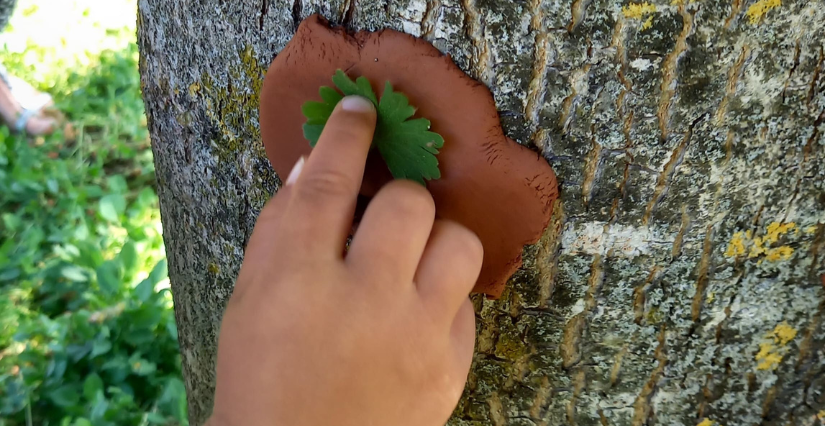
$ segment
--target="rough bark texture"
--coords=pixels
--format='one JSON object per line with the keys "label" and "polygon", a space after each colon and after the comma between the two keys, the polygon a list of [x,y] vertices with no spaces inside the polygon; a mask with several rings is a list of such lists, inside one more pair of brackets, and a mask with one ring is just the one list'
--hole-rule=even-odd
{"label": "rough bark texture", "polygon": [[525,249],[525,263],[500,301],[476,300],[478,319],[477,353],[465,395],[450,425],[752,425],[821,424],[825,419],[825,224],[825,8],[821,2],[654,0],[655,5],[634,5],[614,0],[373,0],[265,0],[228,2],[215,0],[140,0],[138,21],[143,85],[156,162],[165,233],[192,424],[201,425],[211,410],[216,336],[223,307],[230,294],[256,214],[278,184],[259,143],[257,96],[265,67],[290,38],[299,20],[316,11],[353,29],[395,28],[427,38],[493,91],[508,135],[544,154],[562,181],[562,196],[553,221],[541,243]]}

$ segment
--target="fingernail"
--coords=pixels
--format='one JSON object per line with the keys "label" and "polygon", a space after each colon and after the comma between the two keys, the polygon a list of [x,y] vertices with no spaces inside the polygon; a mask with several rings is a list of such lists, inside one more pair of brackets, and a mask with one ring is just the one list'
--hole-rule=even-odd
{"label": "fingernail", "polygon": [[342,108],[347,111],[361,113],[372,112],[375,108],[372,102],[367,99],[360,96],[346,96],[341,102]]}
{"label": "fingernail", "polygon": [[302,171],[305,161],[305,157],[301,156],[294,166],[289,175],[285,183],[285,186],[289,186],[295,183],[299,177]]}

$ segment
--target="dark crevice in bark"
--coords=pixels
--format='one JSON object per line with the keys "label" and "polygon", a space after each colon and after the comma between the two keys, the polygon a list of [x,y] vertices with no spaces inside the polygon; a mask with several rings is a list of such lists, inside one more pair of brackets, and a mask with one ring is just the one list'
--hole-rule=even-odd
{"label": "dark crevice in bark", "polygon": [[302,20],[301,16],[302,14],[302,0],[294,0],[292,7],[291,12],[293,23],[293,32],[295,32],[300,24]]}
{"label": "dark crevice in bark", "polygon": [[788,74],[788,77],[783,88],[781,96],[783,106],[786,102],[786,94],[792,78],[799,64],[800,48],[798,39],[795,44],[793,63],[791,68]]}
{"label": "dark crevice in bark", "polygon": [[825,62],[825,50],[820,45],[819,51],[819,55],[817,63],[811,81],[807,96],[806,103],[809,106],[817,91],[817,83],[823,67],[823,63]]}
{"label": "dark crevice in bark", "polygon": [[262,0],[261,6],[261,10],[259,18],[259,30],[262,31],[264,27],[265,17],[267,13],[269,5],[269,0]]}
{"label": "dark crevice in bark", "polygon": [[342,25],[347,28],[352,29],[351,26],[353,20],[354,12],[357,7],[356,0],[348,0],[345,4],[345,8],[344,13],[342,19]]}

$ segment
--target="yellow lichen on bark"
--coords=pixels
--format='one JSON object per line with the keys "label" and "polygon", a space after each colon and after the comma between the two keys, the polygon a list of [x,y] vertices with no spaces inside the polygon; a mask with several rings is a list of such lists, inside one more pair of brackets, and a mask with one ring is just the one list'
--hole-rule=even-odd
{"label": "yellow lichen on bark", "polygon": [[782,224],[778,222],[773,222],[767,226],[767,232],[764,238],[764,242],[771,244],[778,241],[779,237],[796,228],[796,224],[793,222]]}
{"label": "yellow lichen on bark", "polygon": [[729,243],[728,247],[724,254],[727,257],[736,257],[742,255],[744,255],[746,251],[745,246],[745,236],[744,232],[735,232]]}
{"label": "yellow lichen on bark", "polygon": [[792,327],[786,322],[783,322],[777,325],[773,331],[774,338],[777,340],[777,343],[784,346],[796,337],[797,333],[798,333],[796,329]]}
{"label": "yellow lichen on bark", "polygon": [[751,24],[755,24],[759,23],[764,16],[772,9],[781,6],[781,0],[760,0],[749,7],[746,14]]}
{"label": "yellow lichen on bark", "polygon": [[771,370],[776,368],[782,360],[782,356],[777,352],[777,348],[770,342],[764,342],[759,344],[760,349],[755,358],[759,362],[757,366],[757,370]]}
{"label": "yellow lichen on bark", "polygon": [[781,237],[796,229],[796,235],[799,235],[799,231],[794,222],[787,223],[773,222],[766,227],[764,236],[760,237],[753,237],[753,233],[749,230],[745,232],[740,231],[733,234],[724,254],[727,257],[732,258],[742,256],[747,253],[748,258],[756,258],[763,256],[767,261],[775,262],[787,260],[791,258],[794,252],[793,248],[787,245],[776,247],[770,247],[779,241]]}
{"label": "yellow lichen on bark", "polygon": [[777,248],[768,249],[766,255],[766,260],[775,262],[786,260],[790,259],[794,251],[792,247],[786,246],[782,246]]}
{"label": "yellow lichen on bark", "polygon": [[622,7],[622,13],[625,18],[632,19],[638,19],[640,20],[647,17],[640,27],[640,30],[643,31],[652,27],[653,22],[653,18],[652,14],[656,12],[657,9],[655,5],[646,2],[644,3],[631,3]]}
{"label": "yellow lichen on bark", "polygon": [[754,358],[758,361],[757,370],[772,370],[776,368],[782,360],[784,355],[787,351],[786,345],[796,337],[798,331],[786,322],[782,322],[776,326],[774,330],[766,335],[766,341],[759,344],[760,349]]}

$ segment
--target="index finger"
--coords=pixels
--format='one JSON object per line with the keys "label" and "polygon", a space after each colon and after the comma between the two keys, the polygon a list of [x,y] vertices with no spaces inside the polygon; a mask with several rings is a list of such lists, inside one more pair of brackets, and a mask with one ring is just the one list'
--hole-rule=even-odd
{"label": "index finger", "polygon": [[291,191],[290,200],[285,219],[291,224],[290,230],[295,238],[301,239],[301,246],[310,248],[316,254],[326,254],[341,257],[346,239],[350,231],[358,193],[360,189],[366,161],[371,145],[376,122],[376,111],[371,101],[357,96],[348,96],[339,102],[329,119],[316,145],[305,164]]}

